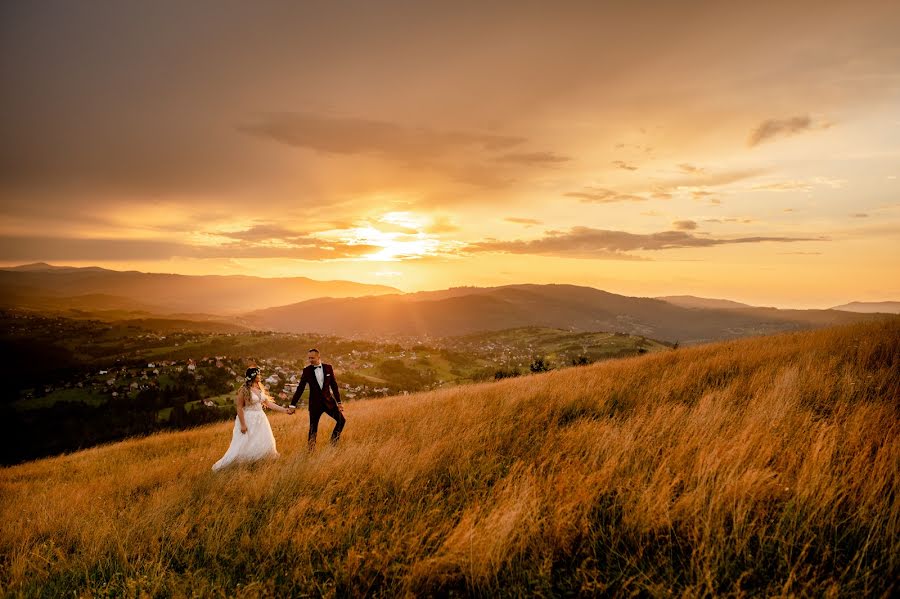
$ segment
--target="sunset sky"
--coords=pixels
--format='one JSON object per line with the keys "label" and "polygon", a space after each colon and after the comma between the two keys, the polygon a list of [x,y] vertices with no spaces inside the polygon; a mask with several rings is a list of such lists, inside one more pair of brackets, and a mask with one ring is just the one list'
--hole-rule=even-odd
{"label": "sunset sky", "polygon": [[639,296],[689,294],[788,307],[826,307],[850,301],[900,300],[900,1],[825,2],[806,2],[4,2],[0,8],[0,265],[34,262],[191,274],[243,274],[341,279],[391,285],[405,291],[518,283],[574,283]]}

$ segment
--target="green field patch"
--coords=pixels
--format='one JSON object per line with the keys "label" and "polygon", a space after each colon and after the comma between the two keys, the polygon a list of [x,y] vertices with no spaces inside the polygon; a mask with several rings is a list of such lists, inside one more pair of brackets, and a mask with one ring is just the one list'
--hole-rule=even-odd
{"label": "green field patch", "polygon": [[11,404],[14,410],[26,411],[25,410],[47,409],[60,402],[81,402],[93,406],[100,406],[110,400],[110,396],[105,394],[95,394],[90,389],[78,388],[70,388],[56,390],[44,396],[31,398],[25,398],[17,400]]}

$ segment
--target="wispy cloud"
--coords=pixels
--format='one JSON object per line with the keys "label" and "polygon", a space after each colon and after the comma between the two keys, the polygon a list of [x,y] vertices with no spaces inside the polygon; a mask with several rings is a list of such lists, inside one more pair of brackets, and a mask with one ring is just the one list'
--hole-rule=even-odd
{"label": "wispy cloud", "polygon": [[522,143],[526,140],[520,137],[452,131],[442,131],[423,128],[413,128],[389,122],[361,118],[329,116],[298,112],[264,114],[251,123],[239,125],[238,130],[247,134],[273,140],[290,146],[337,154],[370,154],[407,162],[419,162],[422,158],[440,155],[455,149],[472,147],[490,151],[503,150]]}
{"label": "wispy cloud", "polygon": [[597,229],[589,227],[575,227],[567,231],[547,231],[544,237],[538,239],[505,241],[491,240],[468,245],[464,250],[471,252],[498,252],[518,254],[533,254],[566,257],[634,260],[642,258],[626,253],[633,251],[654,251],[672,249],[709,247],[721,245],[772,242],[789,243],[811,241],[825,241],[827,238],[762,236],[727,239],[697,236],[683,231],[668,231],[645,234],[638,234],[621,231]]}
{"label": "wispy cloud", "polygon": [[497,161],[528,166],[554,166],[571,161],[570,157],[559,155],[552,152],[527,152],[525,153],[513,153],[505,154],[496,158]]}
{"label": "wispy cloud", "polygon": [[752,187],[751,190],[756,191],[770,191],[779,192],[802,191],[807,192],[812,190],[814,186],[810,183],[805,181],[782,181],[784,182],[779,182],[757,185]]}
{"label": "wispy cloud", "polygon": [[612,162],[617,168],[625,170],[632,171],[638,170],[638,167],[621,160],[617,160]]}
{"label": "wispy cloud", "polygon": [[[750,168],[713,172],[695,167],[691,167],[687,176],[653,182],[644,189],[640,188],[623,192],[607,188],[588,186],[579,191],[567,192],[563,196],[578,198],[581,202],[590,203],[640,202],[652,199],[668,200],[678,195],[687,193],[698,201],[724,192],[720,190],[711,192],[709,188],[724,187],[743,180],[755,178],[769,171],[764,168]],[[719,204],[719,200],[712,200],[712,204]]]}
{"label": "wispy cloud", "polygon": [[698,224],[692,220],[677,220],[672,223],[675,229],[684,231],[691,230],[695,230],[698,228]]}
{"label": "wispy cloud", "polygon": [[257,242],[278,240],[279,241],[289,241],[293,243],[302,244],[311,239],[307,234],[290,230],[277,225],[267,224],[260,224],[252,226],[248,229],[235,231],[221,231],[216,233],[217,235],[244,242]]}
{"label": "wispy cloud", "polygon": [[282,244],[239,241],[216,244],[195,244],[149,240],[67,238],[30,236],[0,236],[0,260],[9,261],[51,260],[70,261],[107,261],[112,255],[118,260],[148,261],[169,259],[174,257],[243,259],[248,258],[287,258],[317,261],[339,259],[359,258],[381,250],[381,246],[309,239],[309,243],[297,243]]}
{"label": "wispy cloud", "polygon": [[492,154],[506,151],[525,142],[524,137],[412,127],[385,121],[294,112],[262,114],[251,122],[237,126],[237,130],[245,134],[294,147],[331,155],[362,155],[380,158],[405,166],[437,172],[452,180],[485,188],[500,188],[512,182],[514,177],[483,165],[478,161],[487,158],[495,158],[510,165],[538,165],[558,164],[568,159],[548,152],[518,153],[506,153],[499,157]]}
{"label": "wispy cloud", "polygon": [[720,219],[716,218],[712,219],[705,219],[704,222],[707,223],[714,223],[718,224],[727,223],[738,223],[749,224],[754,222],[754,220],[749,218],[743,218],[729,217]]}
{"label": "wispy cloud", "polygon": [[603,203],[634,202],[647,201],[648,198],[633,194],[619,193],[608,189],[592,187],[586,187],[583,191],[575,192],[566,192],[563,196],[577,198],[581,201],[587,203]]}
{"label": "wispy cloud", "polygon": [[506,217],[504,220],[512,223],[525,225],[530,226],[542,224],[542,221],[530,218]]}
{"label": "wispy cloud", "polygon": [[764,121],[754,129],[748,140],[748,145],[752,147],[775,138],[790,136],[815,129],[824,129],[830,127],[831,123],[824,123],[814,124],[813,120],[808,116],[797,116],[793,117],[780,119],[769,119]]}
{"label": "wispy cloud", "polygon": [[677,165],[680,170],[685,173],[690,174],[700,174],[705,172],[705,169],[688,163],[682,163]]}
{"label": "wispy cloud", "polygon": [[768,172],[767,168],[745,168],[715,172],[704,170],[690,176],[666,180],[657,183],[656,187],[662,191],[668,191],[682,189],[702,188],[723,186],[760,176]]}
{"label": "wispy cloud", "polygon": [[749,188],[753,191],[789,192],[796,191],[810,192],[817,186],[822,186],[829,187],[833,189],[839,189],[847,182],[842,179],[836,179],[824,177],[815,177],[811,179],[799,180],[778,181],[767,183],[759,184]]}

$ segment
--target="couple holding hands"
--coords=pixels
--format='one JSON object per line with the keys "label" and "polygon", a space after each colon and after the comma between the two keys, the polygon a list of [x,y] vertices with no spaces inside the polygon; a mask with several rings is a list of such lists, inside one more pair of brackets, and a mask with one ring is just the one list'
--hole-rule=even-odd
{"label": "couple holding hands", "polygon": [[313,348],[308,351],[309,365],[304,368],[299,382],[288,409],[276,404],[261,383],[260,369],[256,367],[247,369],[244,383],[238,391],[235,400],[237,412],[230,445],[224,456],[212,466],[212,470],[219,470],[235,462],[252,461],[267,457],[277,457],[276,443],[263,406],[292,416],[307,384],[310,388],[309,403],[310,426],[308,440],[309,452],[315,449],[318,424],[322,415],[326,414],[335,420],[336,424],[331,436],[331,444],[337,443],[346,421],[344,417],[340,394],[332,366],[321,361],[319,349]]}

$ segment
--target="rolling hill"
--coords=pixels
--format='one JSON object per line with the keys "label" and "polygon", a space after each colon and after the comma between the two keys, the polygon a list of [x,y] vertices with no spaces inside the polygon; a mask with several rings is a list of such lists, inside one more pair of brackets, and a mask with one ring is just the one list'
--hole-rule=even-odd
{"label": "rolling hill", "polygon": [[679,306],[689,308],[718,309],[738,309],[751,308],[754,306],[730,300],[705,298],[687,295],[678,295],[676,296],[663,296],[655,298]]}
{"label": "rolling hill", "polygon": [[868,316],[837,311],[817,310],[780,310],[773,308],[710,309],[706,308],[687,308],[657,299],[622,296],[591,288],[571,285],[512,285],[492,288],[459,288],[436,292],[343,299],[323,298],[248,313],[240,322],[249,326],[289,332],[326,332],[343,336],[398,336],[442,337],[528,326],[554,327],[585,331],[610,331],[641,335],[671,342],[694,343],[855,322]]}
{"label": "rolling hill", "polygon": [[306,422],[299,416],[270,415],[281,458],[213,474],[209,468],[228,447],[232,423],[146,437],[0,470],[0,587],[11,596],[502,596],[891,596],[900,575],[900,495],[898,491],[900,319],[707,345],[497,382],[349,404],[341,446],[306,454]]}

